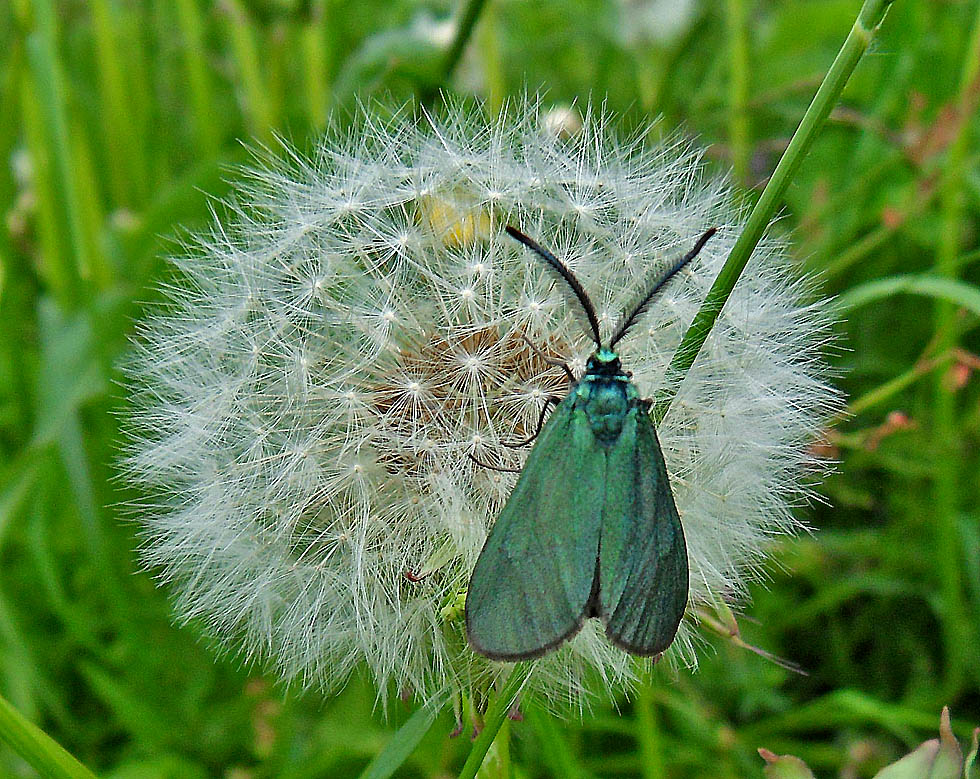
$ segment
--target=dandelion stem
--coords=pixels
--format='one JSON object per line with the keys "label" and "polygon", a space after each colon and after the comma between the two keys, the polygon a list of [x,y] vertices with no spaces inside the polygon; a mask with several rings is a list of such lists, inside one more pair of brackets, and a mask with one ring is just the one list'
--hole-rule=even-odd
{"label": "dandelion stem", "polygon": [[525,662],[516,664],[494,699],[487,712],[482,730],[474,742],[470,753],[459,775],[459,779],[473,779],[479,770],[488,752],[523,686],[529,677],[533,664]]}
{"label": "dandelion stem", "polygon": [[773,217],[789,184],[824,123],[859,61],[869,46],[873,36],[884,18],[893,0],[865,0],[856,20],[751,214],[743,230],[672,359],[665,378],[664,388],[659,392],[653,413],[656,421],[663,420],[681,384],[689,371],[746,264]]}

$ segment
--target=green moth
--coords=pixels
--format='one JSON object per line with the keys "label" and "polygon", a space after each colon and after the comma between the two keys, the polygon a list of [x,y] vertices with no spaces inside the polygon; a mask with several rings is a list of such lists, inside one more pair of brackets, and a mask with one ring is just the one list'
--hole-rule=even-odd
{"label": "green moth", "polygon": [[707,230],[691,251],[655,282],[618,326],[607,347],[602,345],[595,309],[578,280],[560,260],[516,229],[507,225],[506,232],[532,250],[566,281],[586,313],[597,349],[589,359],[585,372],[545,422],[543,410],[536,441],[514,488],[491,531],[471,576],[465,603],[466,633],[473,650],[492,659],[514,661],[541,656],[573,636],[590,616],[602,620],[609,640],[629,653],[646,656],[662,653],[674,638],[687,603],[689,577],[686,544],[656,432],[649,413],[650,401],[642,399],[613,348],[644,312],[663,285],[698,254],[716,229]]}

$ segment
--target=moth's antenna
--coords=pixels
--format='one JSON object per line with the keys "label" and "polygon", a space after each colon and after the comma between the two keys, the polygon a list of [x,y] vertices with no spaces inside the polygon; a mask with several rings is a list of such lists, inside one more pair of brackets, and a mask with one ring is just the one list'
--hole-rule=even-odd
{"label": "moth's antenna", "polygon": [[507,233],[533,251],[546,261],[553,269],[559,273],[569,285],[582,306],[593,332],[593,337],[597,347],[601,347],[598,319],[594,307],[580,283],[568,268],[556,257],[533,240],[512,226],[508,225],[504,228]]}
{"label": "moth's antenna", "polygon": [[685,255],[670,269],[663,275],[656,282],[638,303],[630,314],[624,318],[610,341],[610,349],[624,336],[629,329],[647,309],[657,292],[678,272],[696,257],[710,238],[717,232],[717,228],[711,228],[700,237],[692,250]]}

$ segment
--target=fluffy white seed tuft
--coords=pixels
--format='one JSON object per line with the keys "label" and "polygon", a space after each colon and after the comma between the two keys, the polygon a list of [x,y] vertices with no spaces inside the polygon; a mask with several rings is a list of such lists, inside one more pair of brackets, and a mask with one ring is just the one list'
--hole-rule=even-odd
{"label": "fluffy white seed tuft", "polygon": [[[540,102],[531,98],[492,121],[477,107],[450,106],[441,119],[382,119],[364,112],[355,130],[331,133],[312,159],[266,160],[215,227],[175,260],[177,274],[166,305],[144,324],[128,372],[136,388],[127,473],[153,496],[139,511],[146,538],[142,556],[175,590],[180,618],[202,620],[221,644],[273,665],[283,677],[327,689],[341,684],[359,662],[369,667],[382,693],[407,690],[424,700],[441,689],[483,686],[496,667],[466,648],[460,599],[487,533],[517,476],[478,466],[470,456],[503,467],[520,467],[528,451],[501,445],[532,433],[547,396],[568,391],[564,373],[541,356],[564,359],[580,374],[592,347],[576,303],[529,252],[502,232],[515,224],[567,262],[596,303],[605,337],[647,281],[686,251],[709,226],[720,228],[691,268],[678,275],[618,348],[642,395],[656,393],[672,355],[740,230],[742,217],[724,184],[706,175],[699,153],[684,141],[649,146],[642,137],[617,139],[603,113],[587,108],[575,135],[546,133]],[[825,308],[804,302],[808,286],[790,271],[783,246],[771,239],[757,250],[659,431],[690,553],[691,607],[745,595],[746,581],[759,574],[770,538],[800,528],[790,510],[806,496],[805,479],[817,466],[806,446],[836,402],[818,353],[828,334]],[[531,689],[579,704],[590,690],[618,687],[631,678],[631,659],[608,644],[592,619],[568,646],[536,663]],[[670,652],[676,661],[694,663],[691,624],[686,619]]]}

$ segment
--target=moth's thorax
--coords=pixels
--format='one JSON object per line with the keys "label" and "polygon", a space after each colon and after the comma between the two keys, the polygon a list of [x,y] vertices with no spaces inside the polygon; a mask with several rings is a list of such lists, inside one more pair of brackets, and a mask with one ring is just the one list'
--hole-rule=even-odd
{"label": "moth's thorax", "polygon": [[586,368],[586,377],[590,376],[595,377],[612,377],[624,375],[621,368],[621,362],[617,354],[610,349],[605,347],[600,347],[588,360]]}
{"label": "moth's thorax", "polygon": [[629,411],[638,401],[638,396],[629,376],[622,369],[618,355],[603,347],[590,357],[585,374],[576,389],[577,403],[584,409],[594,436],[603,443],[611,444],[618,438]]}

